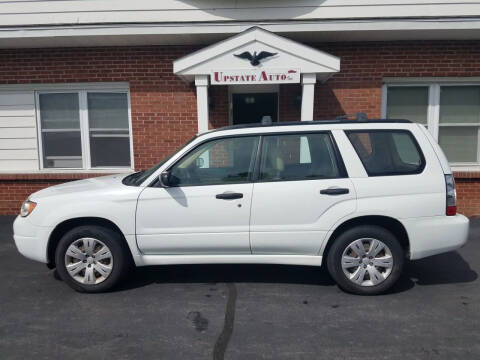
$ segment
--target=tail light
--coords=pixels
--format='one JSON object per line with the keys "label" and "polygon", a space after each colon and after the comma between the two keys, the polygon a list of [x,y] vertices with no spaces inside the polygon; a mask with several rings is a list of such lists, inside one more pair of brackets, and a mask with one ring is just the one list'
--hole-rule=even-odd
{"label": "tail light", "polygon": [[448,174],[450,175],[445,175],[446,189],[446,215],[449,216],[455,216],[456,214],[456,197],[455,182],[453,176],[454,175]]}

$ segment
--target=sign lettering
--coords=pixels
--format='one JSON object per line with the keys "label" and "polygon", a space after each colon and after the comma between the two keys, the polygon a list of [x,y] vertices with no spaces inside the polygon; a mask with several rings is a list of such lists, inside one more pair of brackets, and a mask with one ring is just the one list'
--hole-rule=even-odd
{"label": "sign lettering", "polygon": [[267,70],[255,69],[253,70],[220,70],[211,72],[211,85],[218,85],[241,84],[270,84],[293,83],[300,83],[300,69],[269,69]]}

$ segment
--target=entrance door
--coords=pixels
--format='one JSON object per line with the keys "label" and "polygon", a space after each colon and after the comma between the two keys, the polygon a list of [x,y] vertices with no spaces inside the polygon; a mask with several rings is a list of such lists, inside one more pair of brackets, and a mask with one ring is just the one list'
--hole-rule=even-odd
{"label": "entrance door", "polygon": [[264,116],[270,116],[273,122],[277,121],[278,113],[278,93],[236,93],[232,94],[233,114],[233,124],[235,125],[261,122]]}

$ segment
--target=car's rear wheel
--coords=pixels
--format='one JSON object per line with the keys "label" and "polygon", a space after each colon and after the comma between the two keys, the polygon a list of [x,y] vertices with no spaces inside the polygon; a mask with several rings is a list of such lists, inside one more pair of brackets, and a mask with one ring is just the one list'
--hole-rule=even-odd
{"label": "car's rear wheel", "polygon": [[81,226],[68,231],[61,239],[56,250],[56,265],[59,276],[71,287],[80,292],[101,292],[109,290],[118,284],[129,268],[130,261],[124,241],[118,233],[110,229],[99,226]]}
{"label": "car's rear wheel", "polygon": [[390,231],[378,226],[369,226],[365,225],[352,228],[339,235],[331,246],[327,259],[327,266],[330,273],[341,289],[349,292],[362,295],[373,295],[382,293],[390,289],[398,279],[403,268],[405,253],[397,239]]}

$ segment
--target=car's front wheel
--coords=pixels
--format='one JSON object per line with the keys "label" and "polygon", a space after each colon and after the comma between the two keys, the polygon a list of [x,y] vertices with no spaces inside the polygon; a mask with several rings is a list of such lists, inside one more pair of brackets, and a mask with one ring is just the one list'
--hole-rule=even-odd
{"label": "car's front wheel", "polygon": [[126,247],[123,240],[119,234],[111,229],[99,226],[79,226],[66,233],[61,239],[56,249],[56,265],[59,276],[71,287],[80,292],[101,292],[109,290],[113,287],[118,284],[129,268],[130,262]]}
{"label": "car's front wheel", "polygon": [[398,280],[403,268],[405,253],[395,236],[389,231],[382,227],[365,225],[352,228],[339,235],[334,241],[327,256],[327,266],[330,273],[341,289],[349,292],[362,295],[373,295],[385,292]]}

